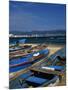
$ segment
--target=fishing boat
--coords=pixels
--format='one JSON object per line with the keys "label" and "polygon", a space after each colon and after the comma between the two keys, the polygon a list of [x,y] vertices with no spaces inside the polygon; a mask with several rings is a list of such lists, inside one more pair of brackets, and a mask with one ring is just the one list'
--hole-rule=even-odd
{"label": "fishing boat", "polygon": [[[59,83],[61,79],[60,80],[60,75],[63,75],[64,74],[65,64],[64,64],[66,60],[65,59],[66,55],[65,52],[66,52],[64,48],[60,50],[54,54],[49,57],[46,61],[44,60],[45,61],[41,64],[38,64],[37,66],[37,64],[31,67],[30,70],[26,71],[25,73],[21,74],[16,78],[14,80],[10,80],[10,88],[16,89],[17,88],[27,88],[34,87],[32,88],[37,87],[51,86],[55,86],[59,84],[57,83]],[[38,56],[39,54],[40,53],[37,53],[33,54],[33,56]]]}
{"label": "fishing boat", "polygon": [[9,46],[9,52],[11,52],[23,49],[27,49],[31,48],[31,45],[27,45],[21,46],[21,44],[24,44],[26,40],[27,39],[23,39],[15,41],[13,45]]}
{"label": "fishing boat", "polygon": [[22,46],[17,46],[11,47],[9,48],[9,52],[11,52],[21,50],[30,49],[31,47],[31,45],[26,45]]}
{"label": "fishing boat", "polygon": [[63,48],[61,49],[54,54],[52,55],[51,56],[48,61],[47,64],[43,64],[41,68],[45,70],[54,71],[60,71],[61,72],[65,70],[66,64],[66,53],[65,55],[66,51],[65,48]]}
{"label": "fishing boat", "polygon": [[32,47],[29,51],[29,52],[33,51],[31,52],[41,50],[47,48],[47,45],[43,44],[39,44],[39,45]]}
{"label": "fishing boat", "polygon": [[[11,69],[14,68],[12,69],[17,68],[22,66],[25,67],[23,66],[28,65],[30,64],[30,65],[38,61],[39,60],[40,60],[48,55],[49,51],[50,50],[46,49],[44,50],[40,50],[42,51],[35,52],[31,54],[29,54],[23,57],[15,58],[11,59],[9,62],[10,69]],[[28,66],[26,66],[26,67],[27,67]]]}
{"label": "fishing boat", "polygon": [[44,86],[42,87],[47,86],[54,86],[58,84],[59,82],[59,77],[56,75],[44,73],[34,71],[30,71],[30,70],[26,72],[25,73],[20,75],[15,79],[11,81],[10,82],[10,89],[13,88],[13,89],[20,88],[27,88],[34,87],[32,88],[36,87],[40,87]]}
{"label": "fishing boat", "polygon": [[9,54],[9,58],[12,59],[13,58],[26,56],[26,55],[30,53],[26,52],[32,47],[30,46],[22,46],[24,47],[20,47],[20,49],[13,50],[15,49],[13,48],[14,49],[10,51]]}
{"label": "fishing boat", "polygon": [[[38,72],[34,72],[34,74],[29,77],[25,80],[26,86],[27,88],[31,86],[34,87],[41,87],[44,86],[42,87],[47,86],[54,86],[58,84],[59,82],[59,77],[56,75],[44,73]],[[38,75],[38,73],[39,73],[39,74]],[[24,85],[24,84],[23,83],[23,85]]]}
{"label": "fishing boat", "polygon": [[10,49],[9,47],[9,52],[18,51],[16,50],[21,50],[23,48],[19,47],[11,47]]}
{"label": "fishing boat", "polygon": [[10,53],[9,56],[10,60],[12,60],[14,58],[24,57],[29,53],[26,52],[25,54],[24,51],[17,51],[13,53]]}

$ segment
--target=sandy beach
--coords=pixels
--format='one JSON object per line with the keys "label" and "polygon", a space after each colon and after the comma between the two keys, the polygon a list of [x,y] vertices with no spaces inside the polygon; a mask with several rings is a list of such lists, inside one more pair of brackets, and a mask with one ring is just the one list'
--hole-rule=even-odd
{"label": "sandy beach", "polygon": [[57,51],[64,47],[64,45],[48,45],[48,47],[47,47],[50,51],[49,55],[53,54]]}
{"label": "sandy beach", "polygon": [[[50,50],[50,51],[49,55],[53,54],[57,51],[64,47],[64,45],[60,45],[52,44],[44,44],[48,47],[44,48],[46,49],[46,48]],[[40,44],[29,44],[28,45],[30,45],[33,47],[37,46],[38,45]],[[27,44],[23,44],[26,46]],[[40,45],[42,45],[41,43]],[[22,47],[22,44],[21,45]]]}

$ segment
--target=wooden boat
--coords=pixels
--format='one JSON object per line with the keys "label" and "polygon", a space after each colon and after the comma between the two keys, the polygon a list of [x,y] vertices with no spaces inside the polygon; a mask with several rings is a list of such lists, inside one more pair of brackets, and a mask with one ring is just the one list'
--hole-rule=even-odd
{"label": "wooden boat", "polygon": [[[65,54],[64,50],[63,53],[60,53],[63,51],[61,50],[57,52],[61,52],[59,53],[57,54],[56,52],[54,56],[53,54],[47,61],[46,63],[45,61],[41,64],[39,64],[33,67],[30,67],[32,68],[28,71],[25,72],[27,73],[24,73],[18,76],[15,80],[11,81],[10,82],[10,88],[14,88],[12,89],[16,88],[14,89],[19,88],[23,88],[38,87],[50,86],[54,86],[58,85],[58,84],[60,81],[60,76],[59,78],[60,74],[62,76],[64,72],[65,64],[62,63],[63,60],[65,62],[66,61],[65,58]],[[59,55],[60,58],[58,58]],[[36,56],[35,54],[34,56]]]}
{"label": "wooden boat", "polygon": [[59,82],[59,77],[56,75],[44,73],[33,71],[29,71],[31,70],[27,71],[23,74],[19,75],[15,80],[10,81],[9,86],[10,84],[10,89],[24,88],[37,87],[41,87],[44,86],[42,87],[47,86],[54,86],[58,84]]}
{"label": "wooden boat", "polygon": [[[20,69],[23,69],[24,67],[27,68],[29,66],[38,61],[38,60],[41,60],[42,58],[46,57],[48,54],[49,53],[49,50],[48,49],[42,50],[43,51],[35,52],[35,53],[29,54],[24,57],[14,58],[9,61],[9,66],[10,68],[9,68],[10,70],[8,70],[12,72],[14,71],[14,72],[17,71],[17,68],[19,68],[20,67]],[[38,56],[34,56],[35,54],[39,53],[39,55]],[[13,70],[11,70],[12,68]],[[16,69],[16,70],[15,70]]]}
{"label": "wooden boat", "polygon": [[[47,55],[48,55],[49,51],[50,50],[46,49],[38,52],[32,53],[34,54],[29,54],[24,57],[22,57],[11,59],[9,63],[11,64],[9,65],[11,69],[12,68],[13,68],[21,66],[28,64],[30,64],[34,63],[43,58]],[[39,55],[35,56],[34,55],[36,54],[39,53]]]}
{"label": "wooden boat", "polygon": [[[27,50],[26,51],[26,53],[24,49],[26,49],[32,48],[29,46],[30,47],[26,46],[24,48],[20,47],[22,49],[11,50],[9,53],[9,57],[10,59],[18,57],[22,57],[30,53],[27,52]],[[14,49],[14,48],[13,47],[13,49]],[[25,52],[25,53],[24,54],[24,52]]]}
{"label": "wooden boat", "polygon": [[23,48],[19,47],[11,47],[10,49],[9,47],[9,52],[18,51],[16,50],[21,50]]}
{"label": "wooden boat", "polygon": [[[60,49],[60,50],[50,57],[52,59],[48,60],[47,64],[46,65],[42,65],[43,67],[41,67],[42,69],[46,69],[46,70],[52,70],[52,71],[63,71],[65,69],[65,66],[66,66],[66,55],[65,54],[66,51],[65,51],[65,48]],[[52,57],[52,58],[51,57]]]}
{"label": "wooden boat", "polygon": [[23,49],[23,50],[28,49],[32,48],[31,47],[31,45],[26,45],[22,46],[17,46],[11,47],[9,48],[9,52],[17,51]]}
{"label": "wooden boat", "polygon": [[47,45],[43,44],[39,44],[39,45],[33,47],[28,51],[31,52],[41,50],[47,48]]}
{"label": "wooden boat", "polygon": [[25,54],[23,51],[17,51],[13,53],[10,53],[9,56],[10,60],[12,60],[14,58],[24,57],[29,54],[26,52]]}
{"label": "wooden boat", "polygon": [[29,61],[31,62],[35,60],[40,59],[46,56],[44,55],[46,54],[40,54],[37,56],[33,56]]}
{"label": "wooden boat", "polygon": [[[44,86],[42,87],[47,86],[54,86],[58,84],[59,82],[59,77],[56,75],[44,73],[38,72],[33,72],[34,74],[29,77],[25,80],[26,86],[27,87],[31,87],[29,86],[36,87],[41,87]],[[24,84],[23,85],[24,87]]]}

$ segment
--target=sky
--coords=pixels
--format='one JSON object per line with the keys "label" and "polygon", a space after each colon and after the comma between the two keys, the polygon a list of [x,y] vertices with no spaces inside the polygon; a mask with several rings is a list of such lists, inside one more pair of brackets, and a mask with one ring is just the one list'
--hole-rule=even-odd
{"label": "sky", "polygon": [[66,14],[66,8],[65,4],[53,4],[41,3],[27,2],[19,1],[21,2],[17,1],[10,1],[9,4],[9,30],[12,31],[39,31],[44,30],[42,31],[46,30],[44,31],[50,30],[48,31],[53,30],[65,30],[66,28],[66,17],[65,12]]}

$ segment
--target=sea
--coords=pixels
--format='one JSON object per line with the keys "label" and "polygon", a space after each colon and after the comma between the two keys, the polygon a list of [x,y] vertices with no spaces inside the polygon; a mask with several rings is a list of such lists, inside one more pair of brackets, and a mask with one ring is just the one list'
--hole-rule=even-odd
{"label": "sea", "polygon": [[28,44],[29,43],[37,44],[35,43],[40,44],[44,43],[47,44],[66,44],[66,36],[53,36],[55,37],[51,36],[53,37],[28,37],[16,38],[10,38],[9,40],[9,44],[13,44],[18,41],[25,39],[25,42],[23,42]]}
{"label": "sea", "polygon": [[[13,38],[9,38],[9,44],[12,44],[16,42],[17,41],[19,41],[25,39],[25,42],[23,43],[32,43],[36,44],[34,43],[41,44],[43,43],[48,44],[66,44],[66,30],[53,30],[49,31],[36,31],[32,32],[34,31],[30,32],[19,32],[21,31],[17,32],[18,31],[10,32],[14,35],[37,35],[40,37],[34,36],[36,37],[25,37]],[[42,37],[39,36],[42,35]]]}

